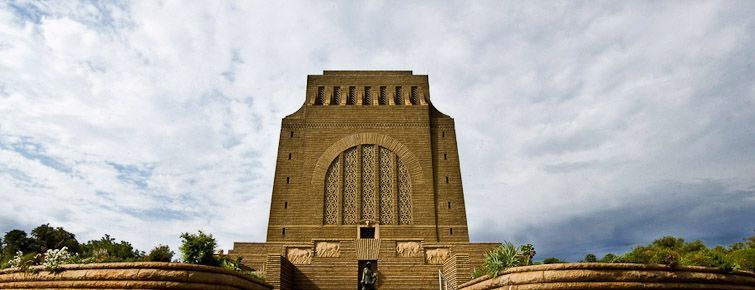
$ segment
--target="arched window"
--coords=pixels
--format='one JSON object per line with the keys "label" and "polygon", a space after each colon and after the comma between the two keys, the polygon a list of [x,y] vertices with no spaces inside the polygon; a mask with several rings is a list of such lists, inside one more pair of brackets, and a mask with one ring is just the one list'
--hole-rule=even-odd
{"label": "arched window", "polygon": [[356,224],[361,220],[367,219],[378,221],[382,224],[412,224],[412,214],[411,179],[407,168],[397,155],[389,149],[374,144],[365,144],[346,149],[332,161],[326,173],[324,193],[324,224]]}

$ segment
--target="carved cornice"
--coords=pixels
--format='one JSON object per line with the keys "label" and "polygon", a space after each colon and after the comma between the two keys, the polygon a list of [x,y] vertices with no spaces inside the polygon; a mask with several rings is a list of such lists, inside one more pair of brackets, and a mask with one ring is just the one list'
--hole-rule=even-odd
{"label": "carved cornice", "polygon": [[309,123],[295,123],[283,124],[282,127],[286,129],[311,128],[426,128],[430,126],[427,122],[409,122],[393,123],[383,122],[379,123],[371,122],[313,122]]}

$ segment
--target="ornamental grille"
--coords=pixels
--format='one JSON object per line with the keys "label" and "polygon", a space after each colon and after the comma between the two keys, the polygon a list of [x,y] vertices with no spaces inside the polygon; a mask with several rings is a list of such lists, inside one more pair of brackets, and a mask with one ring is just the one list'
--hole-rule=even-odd
{"label": "ornamental grille", "polygon": [[[378,220],[382,224],[412,224],[411,179],[408,170],[395,153],[388,149],[375,145],[359,145],[348,149],[335,158],[326,172],[324,194],[324,224],[355,224],[361,219]],[[342,214],[340,220],[338,216],[339,210]]]}
{"label": "ornamental grille", "polygon": [[384,148],[380,148],[380,187],[379,191],[380,199],[380,224],[392,224],[394,219],[393,212],[394,214],[393,185],[393,170],[395,162],[393,159],[393,153],[389,150]]}
{"label": "ornamental grille", "polygon": [[357,162],[356,147],[348,149],[344,152],[345,163],[344,168],[343,204],[343,220],[344,224],[355,224],[357,221],[357,174]]}
{"label": "ornamental grille", "polygon": [[341,160],[339,155],[332,163],[327,172],[326,178],[325,197],[325,224],[336,224],[338,221],[337,217],[338,213],[338,209],[337,205],[338,201],[339,182],[340,172],[339,172]]}
{"label": "ornamental grille", "polygon": [[362,208],[362,219],[368,219],[375,220],[375,194],[376,190],[375,185],[375,161],[376,157],[375,150],[375,145],[363,145],[362,148]]}
{"label": "ornamental grille", "polygon": [[408,171],[404,164],[398,159],[398,168],[399,190],[398,194],[399,212],[399,224],[411,224],[412,222],[411,192],[411,186]]}

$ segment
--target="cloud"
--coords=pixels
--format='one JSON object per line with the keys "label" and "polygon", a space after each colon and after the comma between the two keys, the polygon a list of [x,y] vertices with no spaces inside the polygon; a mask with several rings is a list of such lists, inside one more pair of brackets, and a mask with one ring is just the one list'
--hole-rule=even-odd
{"label": "cloud", "polygon": [[180,232],[202,229],[215,234],[225,250],[235,241],[264,241],[281,118],[295,111],[303,102],[305,76],[327,69],[410,69],[430,76],[432,100],[439,110],[455,118],[472,241],[497,240],[533,241],[541,254],[573,258],[588,252],[621,251],[660,235],[675,234],[712,243],[733,243],[751,232],[755,165],[755,126],[755,66],[753,4],[746,1],[683,3],[466,2],[356,3],[332,2],[125,2],[121,3],[12,1],[0,4],[0,195],[13,210],[0,212],[0,231],[48,223],[68,228],[86,241],[107,233],[146,249],[158,244],[177,245]]}

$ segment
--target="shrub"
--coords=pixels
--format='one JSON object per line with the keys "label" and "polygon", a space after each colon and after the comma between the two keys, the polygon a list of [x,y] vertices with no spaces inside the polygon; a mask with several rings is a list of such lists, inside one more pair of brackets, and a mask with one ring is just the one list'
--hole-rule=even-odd
{"label": "shrub", "polygon": [[30,266],[38,265],[40,261],[40,254],[36,253],[29,253],[25,254],[21,251],[17,251],[13,258],[8,261],[7,266],[11,268],[19,268],[24,271],[27,271]]}
{"label": "shrub", "polygon": [[619,257],[618,257],[614,254],[610,253],[606,253],[602,259],[600,259],[600,262],[609,263],[614,263],[619,261]]}
{"label": "shrub", "polygon": [[755,272],[755,248],[748,248],[746,249],[742,249],[734,251],[729,255],[733,264],[734,262],[735,269]]}
{"label": "shrub", "polygon": [[46,270],[52,272],[56,272],[60,271],[61,265],[67,262],[71,259],[71,255],[68,250],[65,246],[60,249],[49,249],[45,252],[44,257],[43,264]]}
{"label": "shrub", "polygon": [[146,257],[147,261],[164,262],[170,262],[172,259],[175,253],[171,251],[169,246],[165,245],[160,245],[152,249]]}
{"label": "shrub", "polygon": [[530,265],[532,264],[532,260],[536,254],[536,252],[533,245],[531,244],[524,244],[526,245],[521,245],[519,249],[519,253],[521,262],[521,265]]}
{"label": "shrub", "polygon": [[589,262],[587,263],[597,262],[597,256],[591,253],[588,253],[584,258],[582,262]]}
{"label": "shrub", "polygon": [[212,235],[207,235],[200,230],[197,234],[181,233],[182,243],[180,250],[183,256],[183,261],[187,263],[199,264],[215,266],[219,266],[219,261],[214,255],[216,246],[216,242]]}
{"label": "shrub", "polygon": [[492,277],[496,277],[500,272],[508,268],[521,265],[521,259],[515,246],[509,242],[505,242],[487,252],[484,256],[484,267],[487,274]]}
{"label": "shrub", "polygon": [[144,253],[133,248],[131,244],[125,241],[115,242],[115,239],[106,234],[99,240],[92,240],[83,245],[82,246],[82,255],[85,259],[84,262],[111,262],[134,261],[144,256]]}
{"label": "shrub", "polygon": [[679,264],[680,256],[677,252],[670,248],[660,248],[652,253],[652,255],[649,260],[650,263],[661,264],[668,265],[672,267],[677,267]]}
{"label": "shrub", "polygon": [[566,263],[566,261],[563,261],[555,257],[548,257],[550,258],[545,258],[542,263],[545,264],[551,264],[562,263]]}

